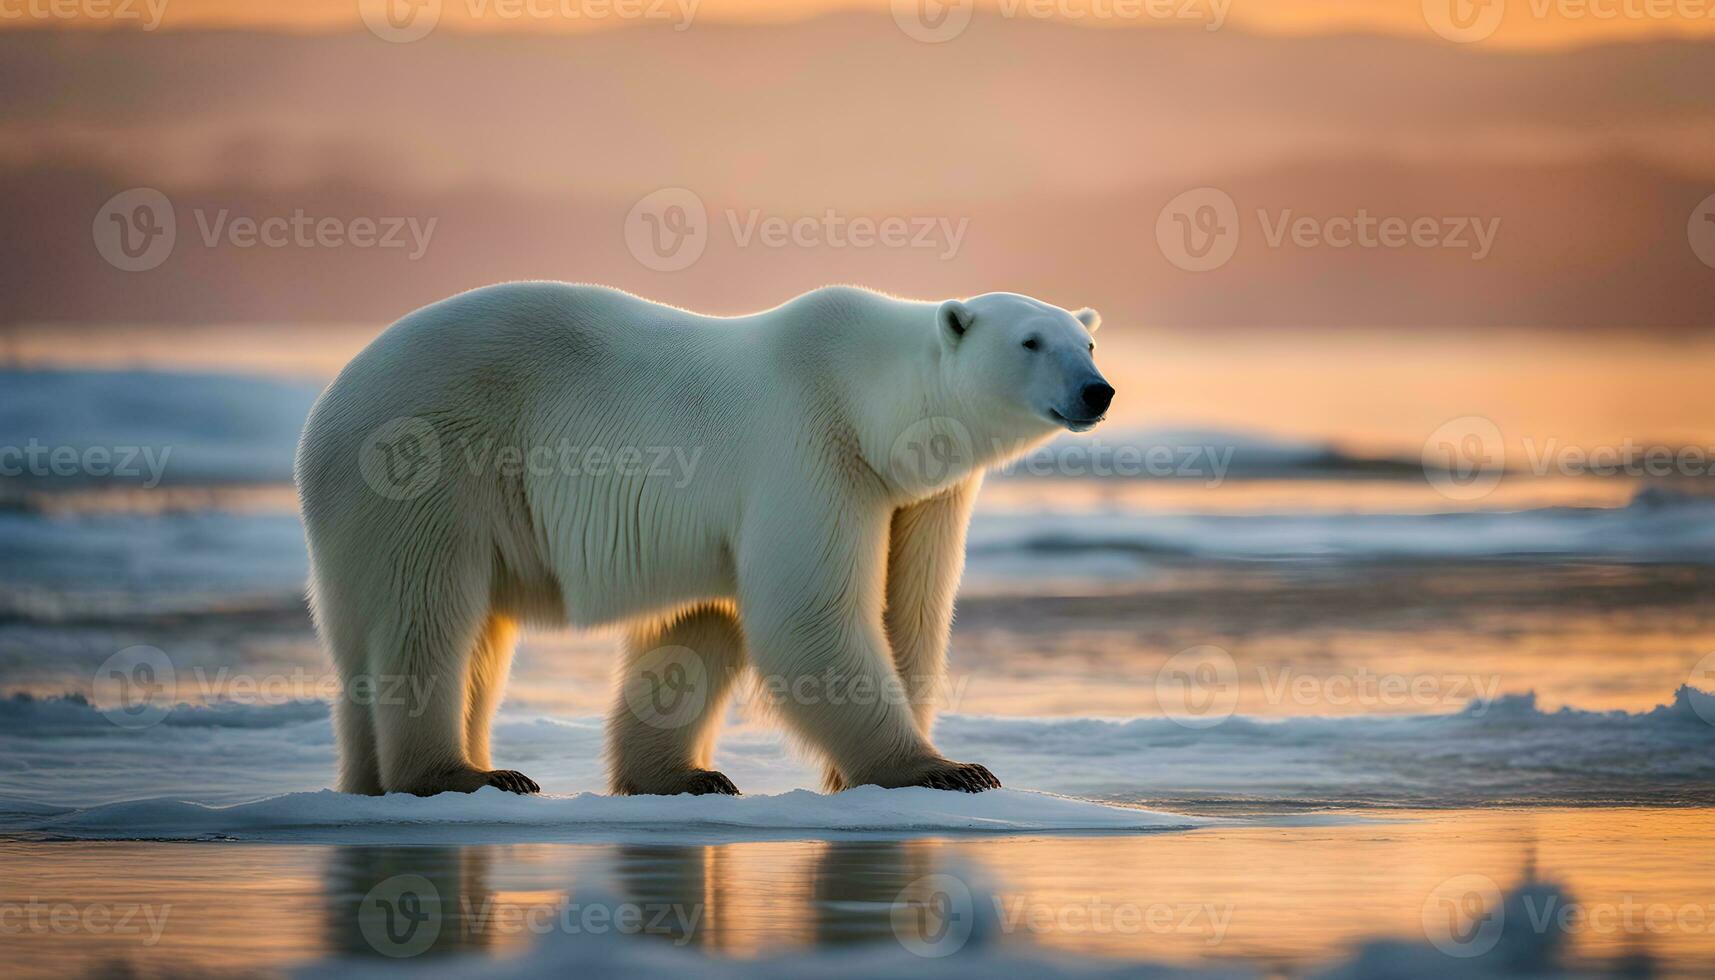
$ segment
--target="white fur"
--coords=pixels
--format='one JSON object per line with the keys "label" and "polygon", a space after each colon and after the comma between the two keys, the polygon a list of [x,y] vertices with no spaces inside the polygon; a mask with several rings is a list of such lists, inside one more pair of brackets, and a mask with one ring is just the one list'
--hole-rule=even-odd
{"label": "white fur", "polygon": [[[1088,348],[1096,318],[1007,293],[933,305],[840,286],[817,290],[761,314],[713,319],[601,287],[540,282],[488,286],[427,307],[396,322],[346,367],[313,408],[298,452],[297,475],[312,560],[311,604],[347,691],[336,707],[342,790],[363,793],[521,788],[517,780],[490,771],[488,725],[503,692],[516,624],[628,625],[630,632],[609,734],[615,792],[709,791],[711,744],[726,693],[747,667],[781,693],[773,705],[797,738],[827,762],[829,785],[968,785],[972,768],[947,762],[928,740],[972,504],[983,470],[1029,449],[1065,426],[1095,424],[1078,393],[1097,375]],[[378,493],[359,461],[399,420],[434,433],[433,478],[409,495]],[[667,723],[635,708],[638,679],[683,648],[701,682],[696,709]],[[547,456],[564,449],[640,450],[649,467],[597,469],[586,454],[573,472]],[[676,463],[661,473],[660,450],[677,450]],[[536,453],[521,471],[509,449]],[[828,677],[847,694],[828,695]]]}

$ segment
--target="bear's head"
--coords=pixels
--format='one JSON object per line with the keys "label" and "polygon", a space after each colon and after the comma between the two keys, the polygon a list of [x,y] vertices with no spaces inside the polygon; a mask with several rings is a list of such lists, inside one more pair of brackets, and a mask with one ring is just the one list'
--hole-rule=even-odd
{"label": "bear's head", "polygon": [[1095,366],[1093,334],[1101,323],[1098,313],[1087,308],[1072,312],[1014,293],[991,293],[964,300],[947,300],[937,308],[937,328],[943,348],[943,378],[961,402],[978,410],[986,421],[1025,438],[1064,429],[1083,433],[1103,421],[1115,391]]}

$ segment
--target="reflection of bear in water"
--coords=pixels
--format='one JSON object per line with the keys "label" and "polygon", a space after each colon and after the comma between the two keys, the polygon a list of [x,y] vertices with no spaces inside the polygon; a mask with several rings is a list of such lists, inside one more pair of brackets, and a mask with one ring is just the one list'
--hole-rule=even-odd
{"label": "reflection of bear in water", "polygon": [[483,908],[485,897],[492,897],[489,881],[490,853],[486,847],[426,847],[338,846],[331,850],[326,886],[325,943],[333,951],[364,956],[408,957],[426,953],[455,953],[489,949],[494,938],[490,931],[466,929],[461,916],[467,908]]}
{"label": "reflection of bear in water", "polygon": [[[655,935],[710,951],[746,956],[793,946],[818,947],[857,945],[895,939],[901,928],[913,935],[919,917],[909,903],[919,900],[919,885],[946,875],[943,843],[919,841],[758,842],[708,845],[626,844],[615,848],[613,875],[621,899],[647,910],[673,909],[675,928]],[[954,923],[969,932],[969,923]],[[682,924],[695,926],[688,934]]]}
{"label": "reflection of bear in water", "polygon": [[312,411],[298,452],[297,475],[313,568],[312,605],[345,687],[336,709],[342,789],[357,793],[469,791],[487,785],[531,793],[534,781],[491,765],[490,723],[506,682],[517,623],[630,626],[621,689],[609,723],[610,786],[618,793],[737,792],[711,765],[713,733],[732,685],[746,665],[755,669],[767,700],[801,743],[824,759],[830,788],[866,783],[978,791],[998,784],[983,766],[947,761],[929,739],[971,506],[983,471],[1066,429],[1087,430],[1103,417],[1113,392],[1094,368],[1090,335],[1099,318],[1006,293],[932,305],[849,288],[823,288],[755,316],[711,319],[599,287],[521,282],[477,290],[414,312],[387,330],[345,368]]}
{"label": "reflection of bear in water", "polygon": [[664,943],[745,957],[792,947],[831,947],[890,941],[964,944],[974,921],[967,892],[948,911],[936,882],[967,880],[947,867],[948,845],[931,840],[900,841],[758,842],[713,845],[625,844],[582,851],[571,864],[505,861],[503,848],[485,845],[450,847],[338,846],[331,849],[324,882],[324,946],[335,955],[400,958],[481,952],[502,954],[547,942],[601,941],[611,934],[626,942]]}

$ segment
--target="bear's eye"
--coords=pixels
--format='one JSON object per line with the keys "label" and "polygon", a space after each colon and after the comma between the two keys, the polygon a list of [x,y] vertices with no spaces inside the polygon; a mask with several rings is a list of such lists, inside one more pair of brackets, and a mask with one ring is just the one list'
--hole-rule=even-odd
{"label": "bear's eye", "polygon": [[1088,351],[1093,353],[1094,349],[1094,345],[1092,341],[1088,346]]}
{"label": "bear's eye", "polygon": [[1024,349],[1032,351],[1038,350],[1039,342],[1037,338],[1032,337],[1023,341],[1022,345]]}

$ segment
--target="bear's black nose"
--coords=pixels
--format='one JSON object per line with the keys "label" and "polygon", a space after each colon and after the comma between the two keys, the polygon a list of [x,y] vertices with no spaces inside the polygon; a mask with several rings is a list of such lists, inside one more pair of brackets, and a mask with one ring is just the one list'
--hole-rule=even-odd
{"label": "bear's black nose", "polygon": [[1099,416],[1107,411],[1115,391],[1109,384],[1099,382],[1086,385],[1082,390],[1082,399],[1089,409],[1089,418]]}

